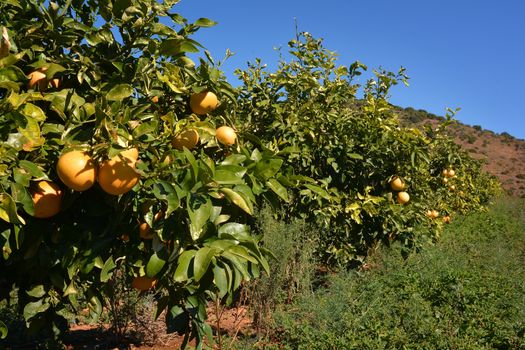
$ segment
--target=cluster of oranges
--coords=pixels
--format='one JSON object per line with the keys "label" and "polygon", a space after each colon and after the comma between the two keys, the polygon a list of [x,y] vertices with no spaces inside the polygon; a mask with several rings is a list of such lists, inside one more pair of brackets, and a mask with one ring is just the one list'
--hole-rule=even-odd
{"label": "cluster of oranges", "polygon": [[405,183],[404,182],[400,177],[396,176],[395,175],[390,182],[390,186],[393,191],[397,191],[397,202],[400,204],[405,204],[410,201],[410,197],[408,193],[404,191],[405,187]]}
{"label": "cluster of oranges", "polygon": [[[79,192],[88,190],[97,182],[104,191],[112,195],[122,195],[129,191],[138,183],[140,176],[135,167],[139,157],[139,152],[137,148],[128,148],[112,158],[104,161],[98,165],[91,155],[86,150],[74,150],[63,153],[59,158],[56,167],[58,176],[64,185],[71,189]],[[57,184],[49,181],[40,181],[32,193],[32,197],[34,205],[34,216],[38,218],[48,218],[54,216],[60,211],[63,192]],[[206,114],[218,107],[218,98],[212,91],[204,91],[190,96],[190,107],[193,113],[200,115]],[[173,137],[171,143],[173,147],[179,150],[195,148],[199,141],[199,134],[197,130],[190,128],[181,131]],[[216,135],[217,141],[225,146],[232,146],[236,141],[237,135],[233,128],[226,126],[222,126],[216,129]],[[30,73],[29,89],[38,87],[42,92],[49,84],[45,74],[45,68]],[[141,231],[145,237],[149,236],[150,228],[143,225]],[[54,79],[50,82],[54,87],[58,87],[60,82]]]}
{"label": "cluster of oranges", "polygon": [[[89,152],[85,150],[72,150],[65,152],[60,156],[56,165],[56,172],[62,183],[70,189],[81,192],[90,189],[97,181],[103,190],[109,194],[117,196],[127,193],[138,183],[140,176],[135,167],[139,157],[139,150],[135,148],[129,148],[115,156],[98,164]],[[34,217],[41,218],[48,218],[60,213],[63,191],[56,183],[49,181],[39,181],[32,193],[32,197],[34,205]],[[218,98],[213,92],[204,91],[190,96],[190,107],[193,113],[200,115],[205,115],[218,107]],[[193,149],[199,142],[199,134],[197,130],[192,128],[187,128],[176,134],[171,141],[172,147],[178,150]],[[48,80],[45,73],[46,69],[42,68],[29,74],[30,78],[28,85],[29,89],[37,88],[42,92],[50,86],[54,88],[59,88],[61,82],[57,79]],[[220,126],[216,131],[216,138],[218,142],[227,147],[235,144],[237,136],[233,128],[226,126]],[[138,276],[133,279],[132,287],[140,291],[145,291],[155,287],[157,279],[144,276]],[[141,239],[152,239],[154,231],[147,222],[142,222],[138,224]],[[165,213],[161,211],[155,215],[154,222],[159,221]],[[152,102],[156,104],[159,100],[157,96]]]}

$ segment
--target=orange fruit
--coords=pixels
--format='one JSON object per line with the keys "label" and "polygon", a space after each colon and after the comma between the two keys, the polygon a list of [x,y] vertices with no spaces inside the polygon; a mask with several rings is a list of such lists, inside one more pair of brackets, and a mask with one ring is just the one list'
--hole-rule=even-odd
{"label": "orange fruit", "polygon": [[190,150],[198,144],[199,140],[199,136],[198,132],[194,129],[187,129],[174,136],[171,142],[172,147],[178,150],[183,150],[184,146],[185,147]]}
{"label": "orange fruit", "polygon": [[91,156],[87,152],[81,151],[71,151],[61,155],[56,166],[57,173],[62,182],[68,187],[77,191],[84,191],[93,186],[96,180],[96,168],[95,163]]}
{"label": "orange fruit", "polygon": [[120,156],[125,158],[129,160],[134,164],[138,160],[139,156],[138,148],[131,148],[120,152]]}
{"label": "orange fruit", "polygon": [[37,189],[32,192],[32,198],[34,206],[34,212],[33,216],[39,218],[48,218],[58,214],[61,208],[62,192],[59,186],[52,182],[46,181],[40,181],[37,185]]}
{"label": "orange fruit", "polygon": [[28,83],[28,89],[33,89],[37,86],[40,91],[44,91],[47,87],[48,82],[46,76],[45,71],[48,69],[43,68],[34,71],[28,74],[30,80]]}
{"label": "orange fruit", "polygon": [[400,204],[406,204],[410,199],[410,197],[408,193],[403,191],[402,192],[398,192],[397,197],[397,202]]}
{"label": "orange fruit", "polygon": [[154,96],[151,98],[151,102],[153,103],[157,103],[159,102],[159,98],[158,96]]}
{"label": "orange fruit", "polygon": [[447,178],[443,178],[442,181],[443,184],[447,184],[448,183],[448,179]]}
{"label": "orange fruit", "polygon": [[448,172],[448,177],[455,177],[455,170],[451,169],[449,169]]}
{"label": "orange fruit", "polygon": [[436,210],[432,210],[432,218],[435,218],[439,217],[439,212]]}
{"label": "orange fruit", "polygon": [[450,224],[451,222],[451,217],[449,216],[444,216],[443,218],[443,222],[447,224]]}
{"label": "orange fruit", "polygon": [[393,191],[401,191],[404,189],[405,185],[401,178],[396,176],[391,180],[390,185]]}
{"label": "orange fruit", "polygon": [[157,278],[150,278],[146,276],[138,276],[140,277],[135,277],[132,282],[132,287],[138,290],[143,291],[149,290],[155,286],[157,282]]}
{"label": "orange fruit", "polygon": [[138,182],[140,175],[135,170],[135,161],[133,159],[125,157],[116,156],[111,159],[103,162],[98,171],[98,181],[103,190],[108,193],[114,195],[121,195],[131,190]]}
{"label": "orange fruit", "polygon": [[222,144],[226,146],[230,146],[234,144],[237,136],[235,132],[231,127],[227,126],[222,126],[217,129],[216,130],[216,137],[218,141]]}
{"label": "orange fruit", "polygon": [[207,91],[202,92],[193,94],[190,98],[190,107],[193,113],[199,115],[203,115],[208,113],[217,108],[218,102],[217,96],[213,92]]}
{"label": "orange fruit", "polygon": [[[153,239],[154,235],[154,232],[148,223],[144,222],[141,222],[139,226],[139,237],[146,240]],[[153,221],[156,222],[161,219],[164,215],[164,211],[160,209],[160,211],[156,213],[154,218]],[[149,210],[149,205],[142,209],[144,214]]]}
{"label": "orange fruit", "polygon": [[59,89],[61,84],[61,83],[60,79],[56,78],[54,78],[48,83],[50,84],[52,88],[57,89]]}
{"label": "orange fruit", "polygon": [[456,187],[455,185],[450,185],[449,188],[449,190],[454,191],[455,191]]}

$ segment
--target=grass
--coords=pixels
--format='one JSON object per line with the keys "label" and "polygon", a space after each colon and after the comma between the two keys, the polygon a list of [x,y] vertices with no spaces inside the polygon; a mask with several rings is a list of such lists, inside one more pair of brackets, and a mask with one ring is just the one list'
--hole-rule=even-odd
{"label": "grass", "polygon": [[246,339],[236,345],[237,349],[259,348],[272,349],[491,349],[525,349],[525,200],[508,198],[498,202],[486,213],[477,213],[456,220],[447,228],[438,244],[426,247],[422,252],[403,259],[399,248],[381,249],[369,261],[370,270],[340,273],[329,277],[327,286],[312,293],[304,293],[291,304],[281,306],[274,314],[274,338]]}

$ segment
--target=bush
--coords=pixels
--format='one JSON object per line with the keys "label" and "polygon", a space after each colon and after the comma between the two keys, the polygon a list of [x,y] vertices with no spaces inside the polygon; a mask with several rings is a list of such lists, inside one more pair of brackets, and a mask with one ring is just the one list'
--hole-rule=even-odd
{"label": "bush", "polygon": [[525,305],[523,301],[525,294],[525,270],[521,258],[525,248],[525,210],[525,201],[509,200],[492,208],[489,214],[474,214],[452,225],[445,231],[441,244],[427,248],[420,254],[412,255],[405,261],[396,250],[382,250],[373,259],[374,268],[369,272],[352,272],[338,274],[332,278],[330,287],[316,293],[314,297],[308,295],[284,311],[276,314],[276,329],[281,330],[281,349],[382,349],[405,348],[424,349],[439,348],[478,349],[522,349],[525,345]]}
{"label": "bush", "polygon": [[250,308],[254,314],[253,318],[255,327],[261,331],[268,328],[269,317],[275,312],[278,305],[290,303],[298,295],[305,295],[311,293],[316,265],[314,257],[315,249],[318,244],[316,237],[313,233],[314,229],[301,220],[295,218],[289,223],[277,220],[267,206],[258,216],[258,227],[263,236],[264,248],[272,252],[273,258],[269,261],[270,273],[247,285],[246,290]]}

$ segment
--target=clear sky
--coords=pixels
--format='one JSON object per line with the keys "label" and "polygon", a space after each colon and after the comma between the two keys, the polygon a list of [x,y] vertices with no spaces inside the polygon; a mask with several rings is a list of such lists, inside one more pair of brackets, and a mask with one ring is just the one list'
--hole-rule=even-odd
{"label": "clear sky", "polygon": [[236,53],[223,67],[231,83],[237,85],[233,72],[236,67],[246,68],[246,62],[259,57],[271,67],[275,67],[277,56],[273,48],[286,45],[295,33],[294,18],[298,21],[299,30],[311,32],[315,37],[323,38],[326,48],[339,53],[339,64],[349,65],[357,59],[372,69],[380,66],[395,71],[401,66],[405,67],[410,78],[410,88],[399,84],[392,92],[391,102],[404,107],[415,107],[443,116],[446,107],[461,109],[456,118],[469,125],[478,125],[499,133],[506,131],[516,137],[525,139],[525,0],[326,0],[322,1],[279,0],[254,1],[248,0],[182,0],[173,10],[192,21],[200,17],[207,17],[218,22],[217,26],[201,30],[194,38],[206,47],[216,59],[222,59],[227,48]]}

